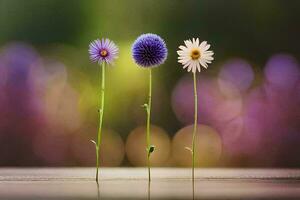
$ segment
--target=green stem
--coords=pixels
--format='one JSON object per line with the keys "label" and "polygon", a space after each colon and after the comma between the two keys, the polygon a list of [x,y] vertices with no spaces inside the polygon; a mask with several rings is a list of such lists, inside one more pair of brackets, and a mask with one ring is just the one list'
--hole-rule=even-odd
{"label": "green stem", "polygon": [[99,182],[95,182],[97,183],[97,200],[100,200],[100,187]]}
{"label": "green stem", "polygon": [[146,199],[151,200],[151,183],[152,182],[148,181],[148,198]]}
{"label": "green stem", "polygon": [[151,109],[152,87],[152,71],[153,70],[149,69],[149,92],[148,97],[147,114],[147,131],[146,135],[147,149],[147,157],[148,175],[148,180],[150,183],[151,179],[150,164],[150,155],[149,151],[151,143],[150,138],[150,127],[151,113]]}
{"label": "green stem", "polygon": [[101,103],[99,111],[99,125],[97,138],[96,155],[96,180],[98,183],[99,165],[99,157],[100,151],[101,139],[102,133],[103,115],[104,111],[105,93],[105,64],[103,61],[102,66],[102,72],[101,89]]}
{"label": "green stem", "polygon": [[197,82],[196,73],[193,73],[194,87],[194,126],[192,140],[192,178],[194,183],[194,176],[195,160],[195,141],[197,129],[198,108],[197,95]]}

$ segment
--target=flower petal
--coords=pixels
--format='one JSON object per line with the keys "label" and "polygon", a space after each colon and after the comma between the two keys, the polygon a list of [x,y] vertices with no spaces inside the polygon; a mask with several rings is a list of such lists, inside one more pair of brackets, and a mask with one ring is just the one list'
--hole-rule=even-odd
{"label": "flower petal", "polygon": [[205,45],[206,47],[207,41],[203,41],[202,43],[201,41],[200,48],[203,49],[204,49]]}

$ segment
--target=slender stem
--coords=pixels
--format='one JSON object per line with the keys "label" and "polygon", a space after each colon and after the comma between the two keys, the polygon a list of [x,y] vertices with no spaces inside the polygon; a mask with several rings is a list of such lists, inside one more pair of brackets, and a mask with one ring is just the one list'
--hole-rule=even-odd
{"label": "slender stem", "polygon": [[193,180],[192,183],[192,199],[194,200],[195,198],[195,180]]}
{"label": "slender stem", "polygon": [[192,174],[193,184],[194,182],[194,176],[195,160],[195,141],[197,129],[198,108],[197,89],[197,82],[196,73],[193,73],[194,87],[194,126],[192,140]]}
{"label": "slender stem", "polygon": [[102,133],[103,115],[104,111],[105,95],[105,64],[103,61],[102,66],[102,70],[101,89],[101,103],[99,111],[99,125],[97,139],[96,156],[96,168],[97,166],[96,173],[96,180],[98,183],[99,165],[99,157],[100,151],[101,139]]}
{"label": "slender stem", "polygon": [[150,138],[150,130],[151,112],[152,90],[152,71],[153,70],[149,69],[149,92],[148,97],[147,114],[147,131],[146,135],[147,149],[147,157],[148,175],[148,179],[149,183],[151,181],[150,162],[150,155],[149,151],[151,143]]}
{"label": "slender stem", "polygon": [[151,198],[151,183],[152,182],[148,181],[148,198],[146,199],[150,200]]}
{"label": "slender stem", "polygon": [[100,187],[99,182],[95,182],[97,183],[97,200],[100,200]]}

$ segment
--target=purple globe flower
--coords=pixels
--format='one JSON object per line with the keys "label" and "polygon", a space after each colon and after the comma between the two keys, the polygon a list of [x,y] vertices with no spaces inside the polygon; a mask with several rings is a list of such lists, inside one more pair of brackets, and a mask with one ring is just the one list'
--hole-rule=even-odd
{"label": "purple globe flower", "polygon": [[132,54],[133,58],[138,65],[142,67],[155,67],[160,65],[163,64],[167,57],[168,51],[165,43],[163,39],[159,36],[155,34],[147,33],[149,34],[143,34],[137,38],[132,47]]}
{"label": "purple globe flower", "polygon": [[107,64],[112,64],[114,60],[118,57],[119,50],[118,48],[113,41],[111,41],[108,39],[101,39],[103,40],[98,39],[94,41],[89,45],[89,52],[91,61],[100,63],[101,65],[104,61]]}

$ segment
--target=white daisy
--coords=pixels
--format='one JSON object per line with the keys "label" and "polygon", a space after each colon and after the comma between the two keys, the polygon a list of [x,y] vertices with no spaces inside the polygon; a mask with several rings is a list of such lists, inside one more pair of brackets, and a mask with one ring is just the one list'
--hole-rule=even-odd
{"label": "white daisy", "polygon": [[201,71],[201,67],[199,66],[203,66],[205,68],[209,67],[208,66],[214,59],[212,56],[214,55],[213,51],[209,51],[207,50],[211,47],[210,46],[206,41],[201,42],[201,44],[199,44],[199,40],[198,38],[194,39],[193,37],[192,41],[190,40],[184,40],[185,46],[181,45],[182,46],[179,46],[180,51],[179,49],[177,52],[179,56],[178,58],[178,62],[182,64],[184,69],[185,69],[186,67],[188,72],[192,71],[195,74],[198,69],[199,73]]}

